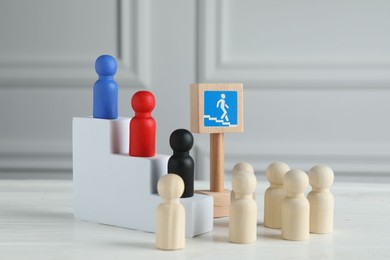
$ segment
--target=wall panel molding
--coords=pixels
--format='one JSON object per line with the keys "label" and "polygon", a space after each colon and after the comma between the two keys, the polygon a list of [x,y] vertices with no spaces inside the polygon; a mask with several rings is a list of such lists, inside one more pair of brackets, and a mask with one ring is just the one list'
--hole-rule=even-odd
{"label": "wall panel molding", "polygon": [[[281,161],[288,163],[291,168],[300,168],[306,171],[316,164],[326,164],[332,167],[336,176],[358,176],[362,175],[367,177],[372,176],[385,176],[389,174],[390,170],[390,150],[386,145],[380,144],[349,144],[351,145],[336,143],[296,143],[284,144],[272,142],[267,143],[251,142],[242,142],[238,143],[225,143],[225,174],[229,179],[233,166],[240,161],[252,163],[257,173],[264,177],[258,181],[265,181],[264,173],[267,166],[272,162]],[[209,179],[209,165],[210,161],[209,144],[205,142],[198,142],[194,147],[194,156],[196,159],[196,175],[197,179]],[[359,151],[358,147],[367,147],[363,152]]]}
{"label": "wall panel molding", "polygon": [[[95,57],[81,57],[76,61],[62,55],[44,55],[38,59],[24,58],[11,53],[7,57],[0,57],[0,87],[7,95],[15,89],[15,93],[19,93],[21,87],[40,94],[43,98],[48,100],[48,106],[60,97],[52,92],[46,92],[49,87],[51,91],[61,86],[61,92],[71,93],[66,97],[70,97],[82,88],[91,90],[92,96],[92,87],[97,78],[94,68]],[[115,78],[121,89],[133,89],[148,88],[150,84],[149,39],[150,8],[149,1],[137,0],[120,0],[114,1],[117,19],[117,28],[111,28],[118,31],[117,48],[115,55],[118,63],[118,71]],[[34,133],[24,136],[8,138],[0,134],[0,171],[31,170],[37,170],[72,171],[72,151],[71,140],[67,140],[62,131],[58,133],[61,140],[57,140],[53,137],[45,139],[41,138],[34,140]],[[36,124],[42,124],[42,131],[49,131],[51,124],[56,124],[60,120],[69,120],[68,113],[69,107],[65,106],[61,108],[57,108],[55,118],[48,118],[40,117],[33,121],[30,117],[27,121]],[[34,107],[36,102],[32,98],[31,103],[22,103],[18,106],[21,111]],[[19,118],[5,117],[5,123],[12,125],[16,121],[24,120]],[[20,102],[15,94],[16,99],[8,102]],[[72,106],[72,99],[67,105]],[[4,116],[8,113],[4,110]]]}
{"label": "wall panel molding", "polygon": [[72,149],[70,143],[63,141],[54,141],[44,140],[32,142],[13,141],[1,140],[0,143],[0,171],[15,170],[59,170],[71,171],[72,167]]}
{"label": "wall panel molding", "polygon": [[[81,57],[77,60],[64,56],[58,56],[42,55],[36,54],[35,58],[26,58],[11,54],[5,57],[1,57],[0,64],[0,87],[47,87],[66,86],[77,87],[88,86],[97,79],[94,69],[94,62],[97,57]],[[118,72],[115,78],[120,85],[124,85],[135,88],[145,88],[149,83],[149,21],[149,1],[135,0],[119,0],[112,3],[116,5],[117,28],[112,28],[112,30],[117,31],[117,51]]]}
{"label": "wall panel molding", "polygon": [[[200,1],[198,8],[198,50],[199,54],[198,73],[199,82],[244,82],[246,88],[306,88],[310,89],[327,88],[390,88],[390,57],[372,58],[359,57],[349,58],[333,56],[328,58],[320,57],[312,57],[303,59],[298,57],[293,58],[252,55],[241,53],[237,55],[228,51],[225,43],[229,41],[226,36],[229,32],[227,25],[230,18],[230,1],[215,0],[217,1]],[[234,19],[242,19],[235,16]]]}

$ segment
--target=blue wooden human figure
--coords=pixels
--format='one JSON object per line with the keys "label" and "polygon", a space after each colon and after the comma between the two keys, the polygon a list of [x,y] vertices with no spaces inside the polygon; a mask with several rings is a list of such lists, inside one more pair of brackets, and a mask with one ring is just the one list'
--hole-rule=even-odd
{"label": "blue wooden human figure", "polygon": [[118,85],[114,79],[114,75],[117,70],[117,64],[115,58],[109,55],[102,55],[98,57],[95,63],[95,69],[98,75],[99,75],[99,79],[95,82],[93,90],[93,118],[112,119],[116,119],[118,116]]}

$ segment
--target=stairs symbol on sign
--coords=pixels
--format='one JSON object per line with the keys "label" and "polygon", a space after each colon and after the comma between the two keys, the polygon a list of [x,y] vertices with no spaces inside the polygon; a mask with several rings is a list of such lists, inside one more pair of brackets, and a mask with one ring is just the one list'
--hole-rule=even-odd
{"label": "stairs symbol on sign", "polygon": [[220,120],[215,117],[211,117],[210,115],[204,115],[204,119],[209,119],[207,120],[213,121],[217,123],[221,124],[221,126],[223,126],[234,127],[238,125],[233,125],[229,123],[231,122],[225,122],[224,120]]}

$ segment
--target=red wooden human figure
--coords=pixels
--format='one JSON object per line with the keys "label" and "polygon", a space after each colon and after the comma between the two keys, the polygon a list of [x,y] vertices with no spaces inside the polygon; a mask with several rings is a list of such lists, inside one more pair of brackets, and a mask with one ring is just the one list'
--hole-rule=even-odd
{"label": "red wooden human figure", "polygon": [[156,133],[156,123],[154,119],[151,115],[151,113],[155,106],[155,99],[152,93],[148,91],[137,91],[133,96],[131,102],[132,107],[135,112],[134,116],[131,120],[129,129],[130,134],[129,155],[139,157],[150,157],[155,155],[155,151],[156,143],[155,145]]}

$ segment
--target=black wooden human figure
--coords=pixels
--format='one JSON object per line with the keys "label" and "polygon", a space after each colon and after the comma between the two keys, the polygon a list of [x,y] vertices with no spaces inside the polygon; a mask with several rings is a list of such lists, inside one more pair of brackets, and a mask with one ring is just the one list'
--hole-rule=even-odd
{"label": "black wooden human figure", "polygon": [[194,163],[193,158],[188,154],[193,145],[194,140],[191,132],[185,129],[176,129],[170,136],[170,145],[173,151],[173,154],[170,158],[168,162],[168,173],[174,173],[178,175],[183,179],[185,186],[184,192],[181,198],[192,197],[194,194]]}

